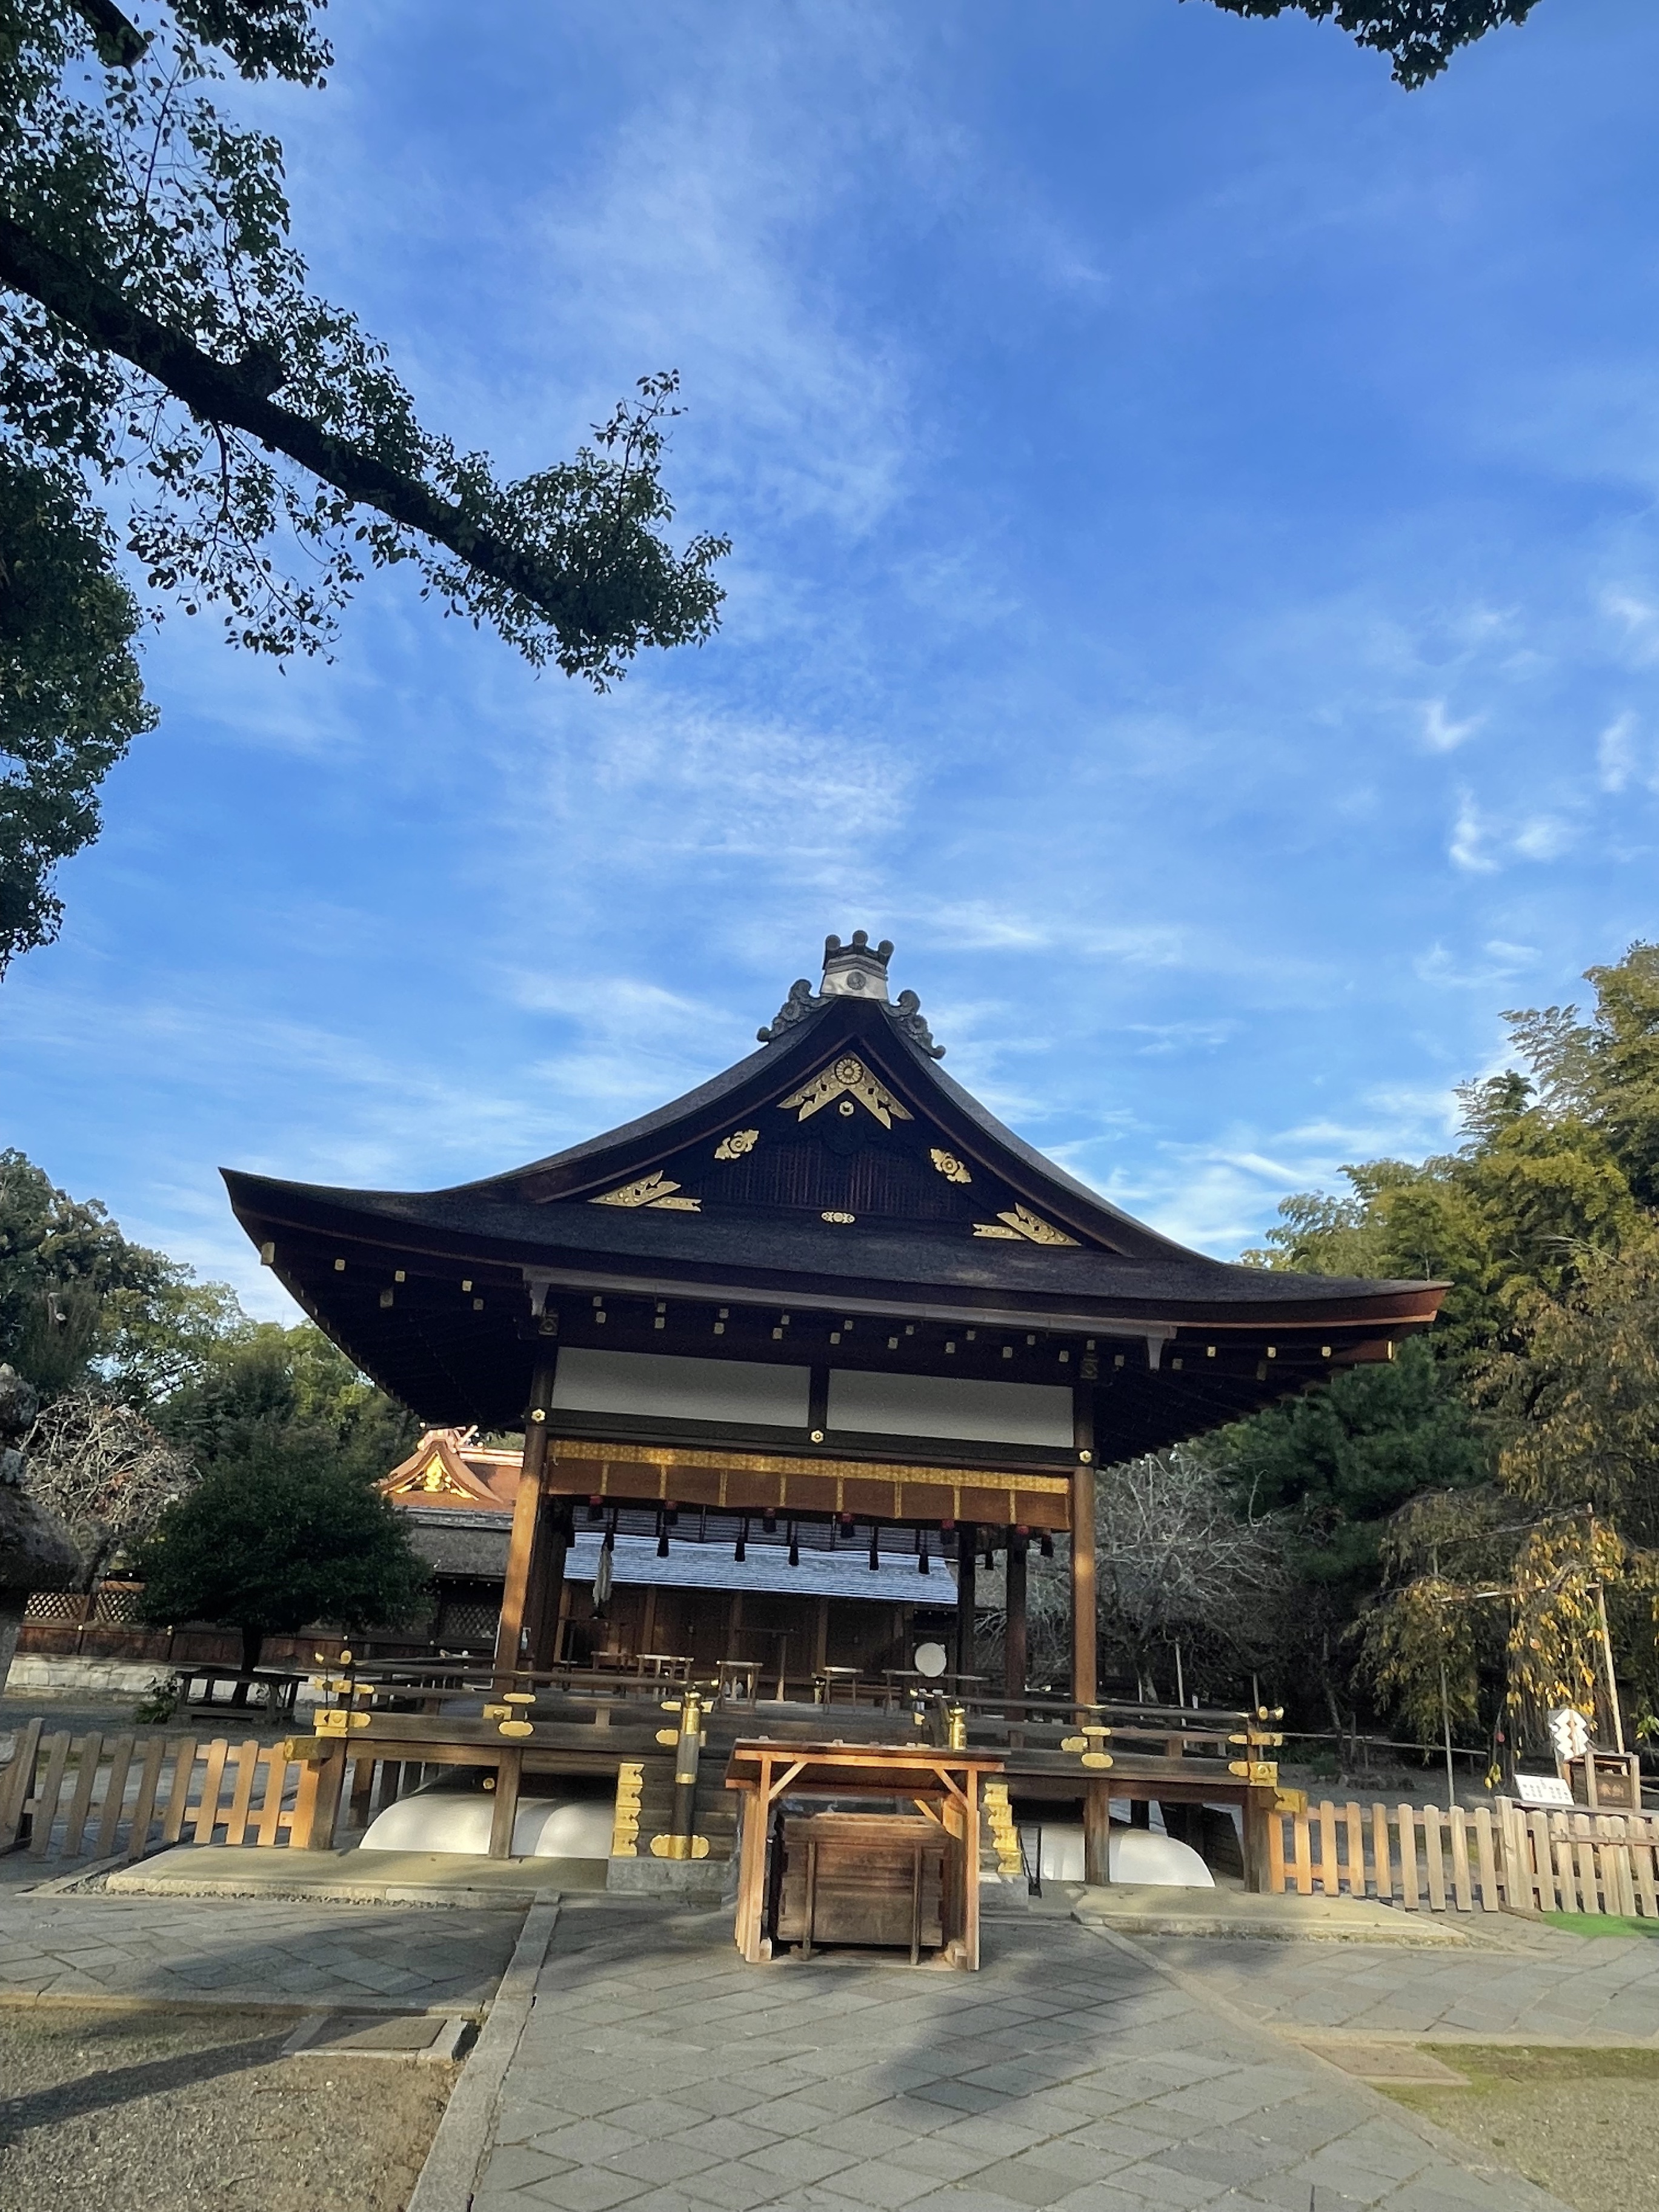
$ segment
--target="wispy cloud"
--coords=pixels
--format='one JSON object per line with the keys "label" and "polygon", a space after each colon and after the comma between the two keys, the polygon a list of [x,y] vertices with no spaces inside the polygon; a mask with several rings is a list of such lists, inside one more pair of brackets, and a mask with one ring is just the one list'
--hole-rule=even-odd
{"label": "wispy cloud", "polygon": [[1486,718],[1483,714],[1474,714],[1460,720],[1451,718],[1443,700],[1435,699],[1425,702],[1422,709],[1424,742],[1432,752],[1450,752],[1461,746],[1482,726]]}

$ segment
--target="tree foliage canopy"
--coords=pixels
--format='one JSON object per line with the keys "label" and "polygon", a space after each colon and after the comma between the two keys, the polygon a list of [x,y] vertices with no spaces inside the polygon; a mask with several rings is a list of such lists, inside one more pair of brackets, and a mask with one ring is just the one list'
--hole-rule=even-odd
{"label": "tree foliage canopy", "polygon": [[133,598],[114,571],[112,535],[71,471],[27,462],[0,443],[0,976],[14,956],[52,940],[63,910],[50,883],[55,866],[94,840],[100,829],[97,787],[135,736],[154,726],[131,643],[140,619]]}
{"label": "tree foliage canopy", "polygon": [[159,1623],[203,1619],[237,1629],[243,1637],[245,1667],[255,1667],[264,1634],[296,1632],[314,1620],[338,1623],[352,1633],[372,1623],[400,1621],[416,1608],[427,1582],[428,1568],[413,1550],[395,1507],[321,1445],[255,1429],[234,1461],[220,1461],[197,1487],[162,1513],[138,1555],[146,1617]]}
{"label": "tree foliage canopy", "polygon": [[1360,45],[1388,54],[1392,58],[1394,80],[1407,89],[1417,89],[1443,70],[1457,51],[1502,25],[1522,23],[1539,0],[1213,0],[1213,3],[1236,15],[1269,19],[1291,10],[1322,21],[1333,21]]}
{"label": "tree foliage canopy", "polygon": [[[0,1],[0,281],[15,296],[0,352],[0,423],[26,457],[71,462],[141,489],[128,533],[153,585],[193,606],[216,600],[237,642],[276,654],[318,648],[365,564],[412,560],[450,610],[491,624],[529,657],[605,685],[641,646],[699,641],[711,633],[720,594],[710,572],[725,543],[705,536],[677,556],[659,534],[673,510],[658,473],[674,378],[650,377],[575,458],[515,483],[498,483],[487,459],[422,427],[382,347],[349,314],[313,295],[290,235],[280,144],[265,133],[236,128],[204,90],[228,63],[242,75],[319,83],[330,56],[302,0],[216,0],[146,11],[149,32],[125,36],[116,10],[65,0]],[[285,535],[295,544],[304,572],[285,573],[276,551]]]}
{"label": "tree foliage canopy", "polygon": [[139,611],[115,567],[115,542],[85,487],[121,503],[124,539],[155,594],[194,612],[216,605],[232,642],[279,657],[326,649],[340,610],[368,568],[411,562],[445,611],[495,630],[529,659],[606,688],[641,648],[702,642],[714,633],[723,594],[713,574],[727,541],[703,532],[677,551],[665,534],[674,510],[660,471],[678,383],[672,372],[646,376],[570,459],[502,482],[486,456],[423,426],[386,351],[350,314],[313,295],[291,235],[281,145],[266,131],[239,128],[211,95],[227,72],[320,87],[331,58],[310,0],[187,0],[143,9],[143,28],[107,0],[0,0],[0,963],[52,939],[60,916],[51,870],[97,835],[97,782],[150,720],[131,647]]}
{"label": "tree foliage canopy", "polygon": [[[1233,1482],[1261,1508],[1290,1509],[1304,1589],[1341,1594],[1334,1625],[1358,1624],[1360,1674],[1413,1728],[1438,1729],[1442,1665],[1454,1717],[1534,1730],[1550,1704],[1595,1702],[1601,1682],[1601,1606],[1605,1601],[1623,1675],[1650,1712],[1659,1705],[1655,1592],[1659,1589],[1659,945],[1636,944],[1620,962],[1589,969],[1595,1005],[1516,1011],[1509,1016],[1516,1066],[1462,1089],[1463,1144],[1417,1165],[1390,1160],[1345,1169],[1348,1194],[1289,1198],[1257,1263],[1328,1273],[1449,1277],[1443,1324],[1386,1368],[1355,1371],[1318,1395],[1265,1413],[1218,1440]],[[1367,1401],[1383,1425],[1368,1437],[1348,1431]]]}

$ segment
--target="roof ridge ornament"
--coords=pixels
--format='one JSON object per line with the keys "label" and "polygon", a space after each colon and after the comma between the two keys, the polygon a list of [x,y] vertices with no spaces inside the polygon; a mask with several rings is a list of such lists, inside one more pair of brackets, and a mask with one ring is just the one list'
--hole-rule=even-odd
{"label": "roof ridge ornament", "polygon": [[889,1006],[887,1012],[895,1026],[926,1054],[935,1059],[943,1059],[946,1048],[935,1043],[927,1024],[921,1013],[919,996],[914,990],[908,988],[900,994],[896,1006]]}
{"label": "roof ridge ornament", "polygon": [[756,1032],[762,1043],[777,1042],[796,1025],[820,1010],[833,998],[842,996],[861,998],[883,1006],[896,1028],[911,1042],[932,1058],[943,1058],[945,1049],[934,1043],[915,991],[906,989],[895,1006],[890,1000],[887,969],[895,947],[890,939],[872,946],[867,932],[860,928],[846,945],[832,933],[825,940],[822,981],[816,994],[805,977],[796,980],[773,1023]]}

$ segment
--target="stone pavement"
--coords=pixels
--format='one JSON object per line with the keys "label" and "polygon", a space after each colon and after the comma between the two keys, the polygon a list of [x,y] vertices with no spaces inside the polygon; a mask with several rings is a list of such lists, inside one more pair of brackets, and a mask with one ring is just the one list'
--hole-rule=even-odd
{"label": "stone pavement", "polygon": [[508,2069],[472,2212],[757,2212],[761,2207],[843,2212],[1017,2212],[1055,2206],[1070,2212],[1560,2212],[1553,2197],[1504,2172],[1471,2170],[1396,2109],[1313,2057],[1172,1984],[1139,1954],[1067,1921],[1002,1911],[987,1917],[984,1969],[976,1976],[851,1960],[746,1967],[732,1948],[729,1912],[690,1912],[567,1898],[524,2033]]}
{"label": "stone pavement", "polygon": [[1169,1940],[1157,1944],[1158,1956],[1200,1990],[1212,1991],[1256,2020],[1286,2033],[1441,2039],[1590,2042],[1627,2046],[1659,2039],[1659,1937],[1590,1940],[1506,1917],[1493,1932],[1506,1939],[1503,1948],[1470,1948],[1448,1954],[1337,1945]]}
{"label": "stone pavement", "polygon": [[490,1996],[513,1948],[520,1924],[516,1914],[464,1907],[430,1910],[248,1901],[128,1899],[94,1893],[50,1897],[9,1894],[0,1899],[0,2001],[42,1996],[254,2004],[368,2003],[415,2009],[468,2010]]}

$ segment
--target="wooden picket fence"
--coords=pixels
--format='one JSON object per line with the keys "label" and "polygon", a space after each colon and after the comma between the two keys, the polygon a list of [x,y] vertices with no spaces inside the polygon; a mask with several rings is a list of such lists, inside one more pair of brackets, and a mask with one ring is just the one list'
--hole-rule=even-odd
{"label": "wooden picket fence", "polygon": [[1434,1806],[1322,1802],[1300,1814],[1273,1814],[1268,1822],[1268,1887],[1273,1892],[1374,1898],[1413,1911],[1562,1911],[1659,1917],[1659,1816],[1528,1809],[1499,1797],[1492,1806],[1451,1812]]}
{"label": "wooden picket fence", "polygon": [[155,1735],[46,1733],[37,1718],[20,1729],[12,1758],[0,1770],[0,1852],[22,1848],[40,1860],[134,1860],[179,1842],[276,1846],[308,1840],[319,1771],[314,1765],[286,1758],[283,1746]]}

